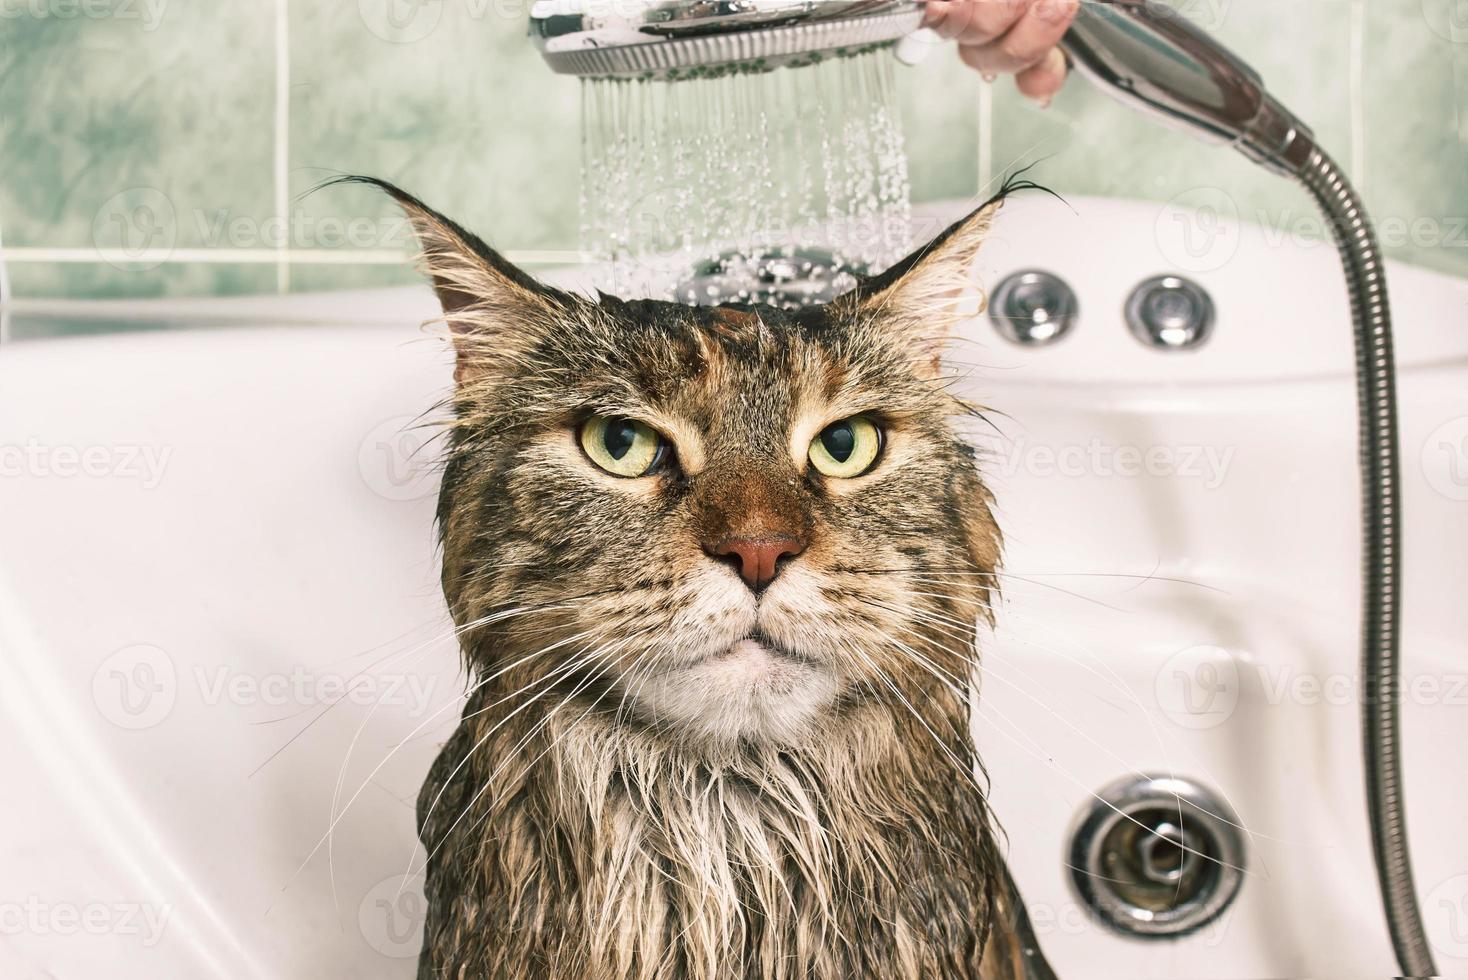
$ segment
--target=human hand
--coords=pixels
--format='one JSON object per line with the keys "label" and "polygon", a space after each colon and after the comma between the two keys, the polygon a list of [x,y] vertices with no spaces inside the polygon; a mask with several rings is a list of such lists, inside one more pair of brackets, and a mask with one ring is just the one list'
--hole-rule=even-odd
{"label": "human hand", "polygon": [[1061,88],[1067,73],[1066,59],[1057,45],[1073,20],[1080,0],[928,0],[923,25],[958,43],[960,59],[991,81],[1000,74],[1013,74],[1021,93],[1046,105]]}

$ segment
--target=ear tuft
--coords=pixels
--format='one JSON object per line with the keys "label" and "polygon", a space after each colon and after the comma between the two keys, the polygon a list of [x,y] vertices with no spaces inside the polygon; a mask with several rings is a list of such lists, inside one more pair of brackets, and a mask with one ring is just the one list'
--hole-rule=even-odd
{"label": "ear tuft", "polygon": [[432,282],[454,342],[457,358],[455,377],[460,384],[482,378],[497,368],[507,371],[537,333],[564,318],[577,303],[572,296],[536,281],[471,233],[409,193],[382,179],[359,176],[342,176],[320,186],[353,183],[376,187],[392,197],[401,207],[414,232],[420,248],[418,262]]}
{"label": "ear tuft", "polygon": [[884,272],[861,283],[858,287],[836,301],[845,315],[876,321],[911,351],[917,372],[926,377],[939,376],[942,350],[956,324],[983,311],[985,299],[980,291],[977,307],[962,300],[978,288],[971,273],[976,256],[991,231],[993,220],[1010,194],[1039,186],[1014,176],[992,198]]}

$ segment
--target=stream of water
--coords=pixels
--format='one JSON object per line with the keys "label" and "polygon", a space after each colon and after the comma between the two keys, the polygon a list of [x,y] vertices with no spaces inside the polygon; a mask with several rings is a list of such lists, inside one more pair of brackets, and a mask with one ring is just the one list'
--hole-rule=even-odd
{"label": "stream of water", "polygon": [[812,249],[829,250],[838,274],[879,270],[904,255],[910,242],[909,185],[891,53],[881,50],[763,73],[674,81],[590,79],[583,82],[581,244],[592,259],[610,263],[605,289],[618,295],[669,298],[702,303],[751,299],[741,288],[690,282],[691,269],[713,262],[759,262]]}

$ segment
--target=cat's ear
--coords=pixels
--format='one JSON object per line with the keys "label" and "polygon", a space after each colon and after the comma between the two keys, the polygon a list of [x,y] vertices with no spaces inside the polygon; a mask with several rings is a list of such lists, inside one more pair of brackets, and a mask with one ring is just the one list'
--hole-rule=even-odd
{"label": "cat's ear", "polygon": [[444,321],[450,329],[456,354],[455,381],[462,386],[497,374],[503,375],[525,366],[524,357],[536,340],[564,320],[577,304],[575,297],[539,282],[503,257],[477,237],[415,197],[383,180],[353,177],[350,181],[370,184],[389,194],[403,209],[419,244],[419,264],[430,278],[441,305]]}
{"label": "cat's ear", "polygon": [[928,378],[939,375],[942,350],[956,323],[982,312],[984,299],[971,273],[974,261],[1004,200],[1006,192],[1002,192],[879,275],[863,281],[856,289],[837,300],[844,315],[876,326],[912,353],[916,372]]}

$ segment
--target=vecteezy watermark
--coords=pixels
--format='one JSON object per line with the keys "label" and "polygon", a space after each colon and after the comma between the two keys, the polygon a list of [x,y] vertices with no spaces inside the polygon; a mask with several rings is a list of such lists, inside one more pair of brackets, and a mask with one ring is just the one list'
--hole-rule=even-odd
{"label": "vecteezy watermark", "polygon": [[196,664],[191,673],[203,703],[210,706],[229,704],[237,706],[300,707],[328,706],[343,702],[358,706],[403,709],[410,716],[420,716],[427,712],[437,685],[437,676],[369,671],[351,673],[315,672],[299,665],[287,671],[259,673],[238,670],[224,664],[210,668]]}
{"label": "vecteezy watermark", "polygon": [[442,17],[445,0],[358,0],[358,12],[363,23],[372,34],[385,41],[402,44],[411,43],[422,40],[434,31]]}
{"label": "vecteezy watermark", "polygon": [[100,258],[123,271],[147,271],[171,259],[184,229],[203,247],[213,249],[291,248],[296,249],[404,249],[415,242],[408,220],[399,213],[383,215],[315,215],[299,207],[285,214],[258,215],[234,212],[227,208],[196,208],[181,214],[171,199],[156,188],[141,187],[124,190],[107,199],[93,218],[92,241]]}
{"label": "vecteezy watermark", "polygon": [[143,730],[157,725],[171,713],[177,698],[177,676],[173,662],[166,652],[155,646],[141,644],[120,649],[105,658],[93,674],[92,691],[94,704],[103,717],[119,727],[130,730]]}
{"label": "vecteezy watermark", "polygon": [[1177,270],[1194,273],[1214,271],[1224,266],[1237,252],[1241,237],[1238,206],[1232,197],[1220,188],[1203,186],[1186,190],[1167,201],[1159,211],[1154,226],[1154,237],[1163,258]]}
{"label": "vecteezy watermark", "polygon": [[[1288,207],[1277,210],[1258,208],[1246,215],[1227,191],[1211,186],[1199,186],[1182,191],[1160,206],[1154,225],[1154,237],[1162,257],[1176,269],[1194,273],[1210,272],[1225,266],[1236,254],[1242,241],[1241,219],[1257,227],[1264,245],[1269,248],[1334,246],[1335,236],[1325,217],[1315,211],[1299,211]],[[1378,213],[1373,224],[1380,244],[1387,249],[1468,249],[1468,215],[1441,215],[1417,214],[1408,216]]]}
{"label": "vecteezy watermark", "polygon": [[[451,6],[468,19],[476,21],[492,19],[523,25],[543,0],[358,0],[358,13],[363,23],[371,33],[383,40],[395,43],[412,43],[428,37],[441,23],[446,8]],[[641,13],[646,7],[645,0],[580,0],[575,11],[589,22],[598,22],[608,18],[627,20]]]}
{"label": "vecteezy watermark", "polygon": [[45,935],[68,936],[80,935],[137,937],[142,946],[152,948],[160,941],[174,909],[173,905],[138,902],[48,902],[33,895],[21,901],[0,901],[0,936]]}
{"label": "vecteezy watermark", "polygon": [[1468,0],[1421,0],[1422,15],[1431,30],[1439,36],[1447,40],[1458,43],[1468,43]]}
{"label": "vecteezy watermark", "polygon": [[399,416],[385,421],[372,429],[359,445],[358,460],[359,471],[367,486],[375,493],[389,500],[400,501],[420,500],[434,493],[438,484],[434,448],[431,444],[437,431],[417,416]]}
{"label": "vecteezy watermark", "polygon": [[437,675],[373,670],[350,672],[315,671],[301,664],[278,671],[249,671],[226,665],[195,665],[181,677],[171,657],[159,647],[144,644],[126,647],[108,656],[93,674],[93,701],[102,716],[119,727],[134,731],[154,727],[170,717],[182,693],[206,707],[229,705],[242,708],[306,709],[330,707],[342,702],[359,707],[386,707],[415,718],[428,713],[439,685]]}
{"label": "vecteezy watermark", "polygon": [[1172,721],[1182,727],[1197,730],[1213,728],[1226,722],[1237,707],[1241,689],[1238,663],[1229,651],[1217,646],[1204,644],[1187,647],[1171,655],[1161,666],[1154,678],[1154,695],[1161,711]]}
{"label": "vecteezy watermark", "polygon": [[[559,7],[569,10],[565,4],[540,0],[357,0],[358,13],[363,23],[371,33],[383,40],[394,43],[411,43],[426,38],[441,24],[446,9],[452,9],[462,17],[472,21],[495,19],[523,27],[537,7],[545,7],[554,15]],[[578,0],[573,12],[589,23],[628,21],[645,14],[647,0]],[[1222,0],[1195,0],[1202,3],[1218,3]]]}
{"label": "vecteezy watermark", "polygon": [[92,235],[94,245],[101,259],[123,271],[136,272],[151,270],[164,262],[171,256],[177,240],[177,216],[171,200],[159,190],[148,187],[137,187],[124,190],[107,199],[93,218]]}
{"label": "vecteezy watermark", "polygon": [[[1409,217],[1378,213],[1373,224],[1379,241],[1384,248],[1468,248],[1468,216],[1440,215],[1414,215]],[[1330,226],[1321,214],[1286,208],[1274,213],[1261,209],[1256,211],[1253,220],[1260,228],[1266,245],[1275,249],[1286,244],[1305,247],[1315,247],[1333,243],[1334,239]]]}
{"label": "vecteezy watermark", "polygon": [[358,923],[361,934],[371,947],[385,956],[397,959],[415,957],[421,950],[427,911],[427,900],[414,886],[405,883],[402,875],[395,875],[381,881],[370,889],[359,904]]}
{"label": "vecteezy watermark", "polygon": [[1440,954],[1457,959],[1468,959],[1468,874],[1461,874],[1442,881],[1427,894],[1422,906],[1422,913],[1432,946]]}
{"label": "vecteezy watermark", "polygon": [[1434,490],[1451,500],[1468,501],[1468,415],[1448,421],[1437,427],[1424,442],[1421,451],[1421,465],[1425,477]]}
{"label": "vecteezy watermark", "polygon": [[1153,6],[1165,16],[1167,12],[1172,12],[1201,28],[1212,31],[1221,28],[1227,19],[1232,0],[1174,0],[1170,5],[1158,4]]}
{"label": "vecteezy watermark", "polygon": [[0,20],[36,19],[73,20],[77,19],[96,20],[137,20],[143,32],[151,32],[159,28],[169,0],[0,0]]}
{"label": "vecteezy watermark", "polygon": [[50,445],[33,438],[23,443],[0,443],[0,478],[30,477],[60,479],[83,478],[128,480],[137,481],[143,489],[155,489],[161,482],[172,453],[172,447],[140,444],[114,445]]}
{"label": "vecteezy watermark", "polygon": [[413,242],[410,223],[401,214],[382,217],[313,215],[299,209],[285,216],[273,215],[263,219],[252,215],[233,214],[229,209],[196,210],[192,214],[198,238],[207,248],[289,248],[310,249],[404,247]]}
{"label": "vecteezy watermark", "polygon": [[1091,477],[1133,479],[1143,477],[1182,479],[1200,482],[1206,490],[1216,489],[1223,484],[1235,453],[1235,447],[1200,445],[1116,445],[1096,437],[1084,444],[1057,445],[1033,442],[1021,437],[1007,443],[994,446],[990,454],[991,462],[985,469],[1008,476],[1021,473],[1043,478],[1076,478]]}
{"label": "vecteezy watermark", "polygon": [[[1268,708],[1281,705],[1346,707],[1358,707],[1367,693],[1356,671],[1315,672],[1287,663],[1244,662],[1219,646],[1197,645],[1179,650],[1164,661],[1154,678],[1154,692],[1159,708],[1172,721],[1182,727],[1197,730],[1213,728],[1226,722],[1237,709],[1246,685],[1256,693],[1257,703]],[[1423,672],[1403,678],[1399,689],[1402,700],[1410,705],[1468,707],[1468,672],[1450,673]]]}
{"label": "vecteezy watermark", "polygon": [[[1290,665],[1267,665],[1260,663],[1253,666],[1265,704],[1327,705],[1338,707],[1359,705],[1365,695],[1359,675],[1353,672],[1337,672],[1323,673],[1301,670]],[[1438,705],[1457,707],[1468,706],[1468,673],[1421,673],[1407,677],[1401,684],[1401,698],[1406,703],[1425,706]]]}

